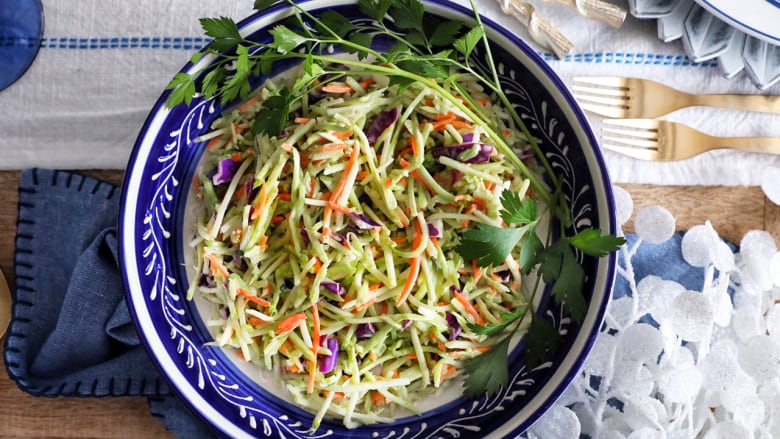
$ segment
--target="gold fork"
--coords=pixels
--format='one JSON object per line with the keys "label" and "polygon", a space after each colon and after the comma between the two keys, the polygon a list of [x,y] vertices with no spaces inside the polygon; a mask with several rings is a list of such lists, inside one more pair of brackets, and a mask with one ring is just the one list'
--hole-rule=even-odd
{"label": "gold fork", "polygon": [[761,153],[780,154],[780,138],[758,137],[715,137],[703,133],[681,124],[663,120],[647,119],[604,119],[605,124],[621,128],[602,127],[602,131],[612,134],[603,136],[602,148],[618,152],[638,159],[660,161],[668,161],[683,160],[713,149],[730,148]]}
{"label": "gold fork", "polygon": [[655,118],[682,108],[694,106],[706,106],[737,109],[771,113],[780,113],[780,96],[762,95],[718,94],[692,94],[677,90],[657,82],[638,78],[604,77],[574,77],[574,96],[579,102],[582,108],[607,117],[618,118]]}

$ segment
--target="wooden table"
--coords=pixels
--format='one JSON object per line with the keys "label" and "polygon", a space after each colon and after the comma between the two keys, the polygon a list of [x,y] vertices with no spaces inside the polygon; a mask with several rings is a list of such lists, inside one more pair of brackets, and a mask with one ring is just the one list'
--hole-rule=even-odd
{"label": "wooden table", "polygon": [[[28,395],[17,388],[4,371],[3,365],[0,374],[0,437],[31,438],[127,438],[172,437],[149,413],[145,398],[136,397],[100,398],[39,398]],[[635,211],[645,206],[658,204],[670,210],[677,220],[677,230],[685,230],[709,219],[721,236],[737,243],[748,230],[759,229],[769,231],[777,240],[780,235],[780,208],[766,199],[759,187],[662,187],[643,185],[620,185],[633,196]],[[0,171],[0,264],[13,288],[13,257],[19,175],[17,171]],[[85,173],[116,183],[121,181],[122,173],[118,171],[90,171]],[[631,231],[632,225],[630,220],[624,230]]]}

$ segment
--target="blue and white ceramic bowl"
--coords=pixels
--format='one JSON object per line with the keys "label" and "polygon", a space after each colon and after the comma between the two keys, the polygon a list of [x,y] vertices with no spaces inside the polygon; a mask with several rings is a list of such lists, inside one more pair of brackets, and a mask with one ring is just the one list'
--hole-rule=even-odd
{"label": "blue and white ceramic bowl", "polygon": [[[371,425],[348,430],[338,420],[326,420],[316,432],[307,431],[314,416],[289,402],[256,370],[235,361],[234,356],[208,344],[212,339],[201,318],[199,303],[185,298],[189,281],[185,266],[192,230],[188,220],[190,184],[205,145],[194,140],[206,131],[224,107],[214,100],[195,99],[188,107],[165,108],[166,91],[153,108],[136,143],[124,180],[120,224],[120,257],[130,307],[145,345],[161,372],[187,405],[221,434],[234,437],[339,438],[463,438],[512,437],[524,431],[548,409],[577,374],[599,330],[609,298],[616,267],[615,255],[597,259],[581,256],[587,274],[586,297],[590,304],[583,324],[575,324],[551,301],[542,301],[545,313],[564,337],[563,347],[554,359],[530,371],[521,360],[522,342],[512,351],[509,369],[511,384],[494,396],[471,400],[449,395],[432,395],[423,405],[423,415],[398,417],[392,424]],[[583,114],[559,78],[530,47],[511,31],[485,18],[484,22],[495,45],[494,58],[511,98],[534,136],[539,137],[553,167],[562,175],[570,202],[574,230],[593,226],[615,235],[616,228],[610,182],[594,137]],[[290,15],[288,8],[276,7],[250,17],[239,24],[242,34],[261,39],[274,24]],[[437,0],[424,3],[427,13],[473,23],[472,11],[449,1]],[[333,8],[349,18],[359,19],[355,0],[310,0],[300,3],[315,14]],[[187,64],[182,71],[195,72],[214,60],[206,55],[196,65]]]}

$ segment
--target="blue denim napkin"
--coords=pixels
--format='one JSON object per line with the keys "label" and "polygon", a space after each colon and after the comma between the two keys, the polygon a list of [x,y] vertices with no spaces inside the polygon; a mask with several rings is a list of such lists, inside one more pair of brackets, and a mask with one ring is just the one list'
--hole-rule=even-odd
{"label": "blue denim napkin", "polygon": [[120,191],[116,186],[95,179],[64,171],[29,169],[22,172],[20,181],[15,259],[15,286],[12,319],[5,342],[4,357],[8,374],[21,389],[33,395],[50,397],[61,396],[92,397],[115,396],[148,396],[151,411],[172,433],[181,438],[213,438],[213,433],[173,396],[141,344],[127,306],[117,261],[117,220]]}

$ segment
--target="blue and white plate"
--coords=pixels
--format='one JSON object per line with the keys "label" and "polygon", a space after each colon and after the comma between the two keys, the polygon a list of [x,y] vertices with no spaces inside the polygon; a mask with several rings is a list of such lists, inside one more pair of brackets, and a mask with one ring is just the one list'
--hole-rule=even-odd
{"label": "blue and white plate", "polygon": [[641,19],[657,19],[658,37],[666,43],[680,39],[687,54],[694,62],[716,61],[724,77],[731,78],[744,71],[757,88],[764,90],[780,81],[780,0],[628,0],[631,15]]}
{"label": "blue and white plate", "polygon": [[[127,169],[123,187],[120,221],[120,259],[130,308],[145,345],[163,375],[185,403],[222,435],[235,437],[340,438],[463,438],[512,437],[524,431],[556,400],[578,372],[600,328],[611,292],[616,266],[614,255],[596,259],[580,255],[587,274],[586,296],[590,306],[582,324],[573,323],[552,300],[541,301],[544,314],[565,338],[558,356],[530,371],[522,360],[523,341],[513,350],[509,367],[511,384],[496,395],[475,400],[462,399],[459,388],[447,395],[433,394],[420,406],[425,408],[421,416],[402,416],[390,424],[370,425],[348,430],[337,420],[325,420],[317,431],[308,432],[313,416],[277,393],[256,368],[235,362],[235,356],[209,344],[213,339],[203,322],[198,302],[184,299],[189,282],[185,265],[192,231],[188,216],[191,181],[206,144],[194,140],[209,129],[211,123],[225,107],[214,100],[194,99],[191,105],[166,109],[166,91],[152,110],[138,138]],[[516,34],[487,19],[483,20],[495,45],[494,57],[508,94],[534,136],[539,137],[550,162],[562,176],[571,207],[573,230],[594,226],[606,233],[617,234],[611,185],[595,139],[581,110],[556,74]],[[276,7],[249,17],[239,24],[242,33],[252,39],[267,39],[269,28],[291,14],[287,8]],[[473,12],[449,1],[437,0],[424,3],[427,13],[473,24]],[[355,1],[335,0],[310,0],[300,3],[314,14],[333,9],[352,19],[361,19]],[[186,64],[182,71],[196,72],[215,60],[206,55],[195,64]]]}

